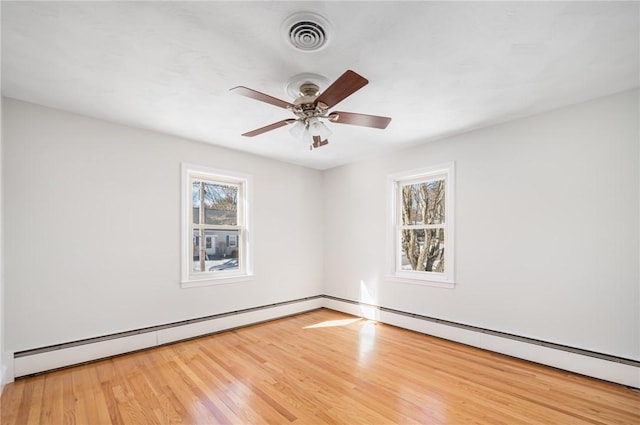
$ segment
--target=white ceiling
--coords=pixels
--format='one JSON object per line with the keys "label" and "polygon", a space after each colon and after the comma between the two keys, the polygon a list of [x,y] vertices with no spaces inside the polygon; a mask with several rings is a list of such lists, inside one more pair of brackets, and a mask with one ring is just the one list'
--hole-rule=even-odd
{"label": "white ceiling", "polygon": [[[477,128],[640,86],[640,14],[638,2],[200,2],[2,2],[2,95],[137,127],[146,128],[311,167],[324,169]],[[329,145],[313,151],[290,135],[286,127],[248,139],[240,134],[292,116],[289,111],[228,92],[240,84],[290,102],[284,87],[291,76],[304,72],[318,73],[333,81],[349,68],[369,79],[369,84],[336,106],[339,110],[392,117],[394,121],[384,130],[328,123],[333,132]],[[297,51],[282,36],[282,23],[295,11],[317,12],[330,22],[328,47],[313,53]]]}

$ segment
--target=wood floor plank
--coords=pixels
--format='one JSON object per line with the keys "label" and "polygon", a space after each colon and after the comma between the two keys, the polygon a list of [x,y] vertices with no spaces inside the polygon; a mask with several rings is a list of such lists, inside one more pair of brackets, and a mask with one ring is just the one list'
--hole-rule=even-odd
{"label": "wood floor plank", "polygon": [[[64,424],[64,408],[63,403],[64,399],[63,380],[64,371],[57,371],[40,377],[36,377],[34,382],[38,382],[38,378],[42,378],[43,380],[45,394],[43,395],[41,409],[40,418],[35,420],[33,424],[51,425]],[[35,399],[32,405],[36,404]],[[56,396],[51,397],[52,393]]]}
{"label": "wood floor plank", "polygon": [[3,425],[48,424],[106,425],[283,424],[506,424],[546,424],[611,425],[640,423],[640,393],[616,385],[324,309],[261,324],[19,380],[6,386],[1,399],[0,421]]}

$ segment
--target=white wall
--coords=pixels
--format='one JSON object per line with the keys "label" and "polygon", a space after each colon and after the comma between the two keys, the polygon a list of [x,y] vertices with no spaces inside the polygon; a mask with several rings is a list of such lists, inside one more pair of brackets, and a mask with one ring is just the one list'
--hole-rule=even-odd
{"label": "white wall", "polygon": [[[632,91],[426,144],[398,153],[329,170],[324,175],[324,224],[325,234],[324,291],[329,295],[374,303],[386,307],[632,359],[640,359],[639,198],[639,91]],[[388,174],[453,161],[456,165],[456,288],[451,289],[385,282],[386,227],[386,178]]]}
{"label": "white wall", "polygon": [[[8,370],[8,357],[5,353],[5,346],[4,317],[5,313],[4,300],[4,221],[3,187],[4,181],[3,177],[2,156],[3,147],[2,114],[2,102],[0,102],[0,394],[1,396],[5,384],[10,380]],[[1,8],[0,9],[0,20],[1,18]],[[1,71],[0,73],[0,82],[1,80]]]}
{"label": "white wall", "polygon": [[[639,91],[632,91],[431,143],[380,158],[320,172],[161,134],[130,128],[10,99],[3,99],[2,158],[4,221],[5,295],[5,351],[18,351],[325,293],[344,298],[633,359],[640,359],[640,206]],[[180,289],[180,163],[184,162],[251,173],[254,177],[255,281],[201,288]],[[455,160],[456,164],[456,288],[448,289],[385,282],[386,243],[386,178],[389,174]],[[10,355],[1,359],[7,367]]]}
{"label": "white wall", "polygon": [[[4,123],[6,322],[6,348],[11,351],[23,350],[321,294],[322,290],[322,228],[309,224],[321,222],[321,172],[170,136],[113,124],[10,99],[4,99]],[[180,289],[180,162],[232,170],[253,175],[254,281],[186,289]]]}
{"label": "white wall", "polygon": [[4,216],[3,189],[4,185],[2,161],[3,146],[2,125],[2,104],[0,101],[0,394],[1,396],[5,384],[11,379],[9,376],[8,357],[5,353],[5,348],[4,315],[5,313],[4,300]]}

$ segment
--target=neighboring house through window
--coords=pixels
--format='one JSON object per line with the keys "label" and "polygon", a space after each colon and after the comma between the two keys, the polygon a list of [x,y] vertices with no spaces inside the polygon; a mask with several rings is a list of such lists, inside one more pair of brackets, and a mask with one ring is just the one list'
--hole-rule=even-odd
{"label": "neighboring house through window", "polygon": [[395,174],[389,177],[390,211],[389,230],[389,277],[393,280],[415,283],[425,283],[449,287],[453,286],[454,257],[453,242],[454,168],[453,163]]}
{"label": "neighboring house through window", "polygon": [[249,238],[248,200],[250,180],[249,176],[232,172],[209,169],[193,165],[183,164],[182,171],[183,211],[182,286],[197,286],[243,280],[251,275],[251,258]]}

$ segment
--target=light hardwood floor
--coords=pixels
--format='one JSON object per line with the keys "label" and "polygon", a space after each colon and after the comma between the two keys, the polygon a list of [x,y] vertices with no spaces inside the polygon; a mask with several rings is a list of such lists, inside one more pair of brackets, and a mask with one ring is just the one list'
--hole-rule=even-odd
{"label": "light hardwood floor", "polygon": [[322,309],[284,319],[19,380],[7,386],[1,400],[1,421],[2,425],[53,424],[262,424],[362,424],[640,424],[640,394],[619,386],[530,363],[328,310]]}

